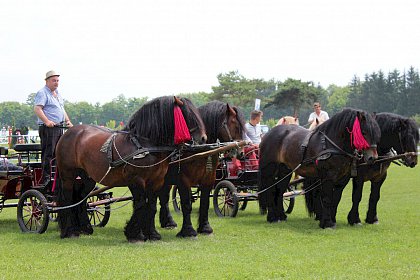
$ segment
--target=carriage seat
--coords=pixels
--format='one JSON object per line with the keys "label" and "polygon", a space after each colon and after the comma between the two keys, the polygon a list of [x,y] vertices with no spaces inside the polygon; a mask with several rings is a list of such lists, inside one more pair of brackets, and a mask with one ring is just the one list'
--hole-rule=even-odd
{"label": "carriage seat", "polygon": [[41,150],[41,145],[36,143],[34,144],[17,144],[14,146],[14,150],[18,152],[40,152]]}

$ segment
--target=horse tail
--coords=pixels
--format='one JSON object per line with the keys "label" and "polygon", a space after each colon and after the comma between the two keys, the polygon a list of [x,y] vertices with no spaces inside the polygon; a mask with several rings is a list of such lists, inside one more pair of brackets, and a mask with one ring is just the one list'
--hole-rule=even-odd
{"label": "horse tail", "polygon": [[314,189],[310,189],[313,184],[316,181],[309,179],[305,179],[303,183],[302,189],[305,191],[305,202],[307,211],[309,216],[312,217],[316,215],[316,213],[321,209],[318,209],[319,205],[318,206],[319,198],[319,192],[318,188]]}
{"label": "horse tail", "polygon": [[259,193],[258,197],[260,209],[263,214],[267,208],[268,204],[268,198],[272,195],[268,189],[268,187],[269,189],[274,182],[275,184],[275,177],[278,172],[278,164],[274,163],[273,162],[266,165],[262,165],[260,161],[258,176],[257,175],[258,181],[258,187]]}

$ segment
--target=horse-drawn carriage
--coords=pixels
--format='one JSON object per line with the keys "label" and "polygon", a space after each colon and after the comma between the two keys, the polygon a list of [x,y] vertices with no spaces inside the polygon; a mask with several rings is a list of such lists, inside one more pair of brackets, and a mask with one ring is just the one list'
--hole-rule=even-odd
{"label": "horse-drawn carriage", "polygon": [[[20,229],[24,232],[29,232],[42,233],[46,231],[50,220],[55,221],[57,213],[57,210],[53,202],[54,198],[53,185],[54,181],[55,167],[53,163],[51,166],[51,180],[47,182],[42,182],[42,164],[40,160],[41,149],[40,144],[16,144],[14,147],[15,153],[9,155],[8,149],[4,147],[0,147],[0,213],[3,208],[17,207],[17,219]],[[89,219],[92,225],[101,227],[106,225],[110,216],[110,207],[109,203],[113,193],[102,192],[91,196],[87,199]],[[97,206],[102,204],[102,208]],[[14,201],[9,203],[5,201]]]}
{"label": "horse-drawn carriage", "polygon": [[[241,158],[236,160],[228,155],[221,155],[216,172],[216,182],[211,196],[213,200],[213,207],[216,215],[220,217],[236,217],[239,210],[244,211],[250,201],[258,201],[258,159],[256,156],[256,150],[255,146],[245,146],[245,153]],[[298,190],[298,186],[303,180],[303,178],[296,178],[290,182],[288,192],[285,193],[283,203],[287,214],[293,211],[296,196],[303,194],[301,190]],[[180,198],[177,186],[173,186],[171,193],[173,207],[176,213],[181,213],[180,202]],[[191,200],[194,202],[200,198],[200,186],[197,186],[192,192]]]}

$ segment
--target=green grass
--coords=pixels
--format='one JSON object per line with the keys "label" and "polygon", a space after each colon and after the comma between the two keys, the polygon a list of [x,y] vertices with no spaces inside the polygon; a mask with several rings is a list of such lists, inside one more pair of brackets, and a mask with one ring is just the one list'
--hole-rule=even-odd
{"label": "green grass", "polygon": [[[160,230],[162,241],[139,244],[128,244],[122,230],[131,213],[131,204],[111,213],[110,223],[104,228],[95,229],[93,236],[83,236],[78,239],[60,240],[57,225],[52,223],[45,234],[39,235],[21,233],[16,220],[16,209],[4,209],[0,216],[0,279],[91,279],[95,278],[108,279],[320,279],[420,279],[420,249],[419,220],[420,190],[418,186],[420,179],[419,167],[409,169],[404,167],[392,166],[388,178],[383,187],[378,209],[379,225],[347,226],[346,216],[351,204],[351,187],[346,187],[337,217],[337,230],[321,230],[317,223],[307,216],[303,197],[298,197],[294,210],[286,223],[268,224],[258,212],[257,202],[250,202],[246,210],[239,212],[236,218],[218,218],[210,208],[210,221],[215,233],[211,236],[199,236],[197,240],[183,240],[175,237],[178,230]],[[370,187],[366,185],[360,211],[362,220],[365,216]],[[195,203],[193,220],[197,220],[198,203]],[[181,215],[174,214],[176,221],[181,224]],[[119,189],[113,191],[122,195],[126,189]]]}

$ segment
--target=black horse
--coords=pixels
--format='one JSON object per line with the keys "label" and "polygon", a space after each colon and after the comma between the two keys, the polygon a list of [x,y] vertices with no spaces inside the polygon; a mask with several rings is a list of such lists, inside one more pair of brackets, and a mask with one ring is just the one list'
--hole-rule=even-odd
{"label": "black horse", "polygon": [[283,221],[287,219],[283,206],[283,195],[287,189],[293,171],[309,180],[312,178],[321,180],[322,218],[320,222],[320,227],[325,228],[334,226],[332,219],[333,187],[351,172],[352,162],[359,158],[361,150],[366,161],[373,161],[377,156],[376,145],[379,141],[380,131],[377,123],[372,116],[363,111],[351,109],[345,109],[311,131],[295,125],[276,126],[265,135],[260,145],[259,180],[259,195],[260,207],[268,209],[267,222],[274,222]]}
{"label": "black horse", "polygon": [[[71,205],[81,202],[94,187],[96,182],[113,187],[125,186],[129,185],[133,195],[134,203],[134,209],[133,214],[125,229],[125,235],[129,241],[144,241],[148,233],[143,231],[146,227],[148,211],[144,201],[138,195],[138,189],[142,188],[147,191],[156,192],[162,185],[168,168],[170,155],[177,149],[177,143],[181,140],[188,141],[190,134],[195,141],[202,143],[207,140],[205,128],[197,109],[188,99],[168,96],[156,98],[146,103],[136,112],[132,116],[123,131],[112,131],[99,127],[87,125],[79,125],[71,128],[61,137],[56,149],[56,159],[59,177],[56,182],[62,183],[59,188],[58,203],[61,209],[58,213],[58,219],[62,238],[76,236],[82,233],[91,234],[93,230],[89,222],[85,202],[72,207]],[[78,176],[82,180],[75,180]],[[177,126],[176,121],[182,124]]]}
{"label": "black horse", "polygon": [[[402,158],[402,163],[406,166],[413,168],[417,163],[417,144],[419,141],[419,132],[418,127],[414,120],[398,115],[390,113],[378,113],[375,118],[381,130],[381,137],[377,148],[379,157],[381,158],[393,155],[392,148],[399,155],[410,152],[415,152],[415,155],[406,156]],[[347,217],[349,225],[361,224],[358,208],[361,200],[364,182],[371,181],[371,191],[369,201],[369,205],[365,222],[371,224],[378,223],[377,210],[377,204],[380,198],[380,189],[387,176],[387,170],[392,162],[386,161],[368,165],[362,165],[357,168],[357,176],[353,178],[352,201],[353,205]],[[349,179],[344,182],[334,190],[334,200],[335,208],[333,220],[335,220],[335,214],[344,188],[347,184]]]}
{"label": "black horse", "polygon": [[[218,154],[203,158],[199,158],[192,161],[170,166],[167,173],[164,186],[159,194],[160,204],[160,219],[161,227],[166,228],[172,228],[177,226],[170,213],[168,205],[169,199],[170,185],[176,185],[180,194],[181,207],[183,216],[183,222],[181,230],[177,235],[179,237],[193,237],[197,235],[197,232],[204,234],[211,234],[213,231],[208,220],[208,214],[210,194],[215,182],[216,176],[216,168],[218,164]],[[207,143],[225,142],[237,140],[242,140],[244,133],[244,118],[242,113],[237,107],[218,101],[212,101],[198,108],[200,114],[203,120],[208,138]],[[200,190],[200,203],[198,225],[197,231],[193,227],[191,221],[191,213],[192,209],[191,196],[191,186],[199,186]],[[161,238],[157,233],[155,239]],[[155,231],[152,224],[152,228],[148,231]]]}

